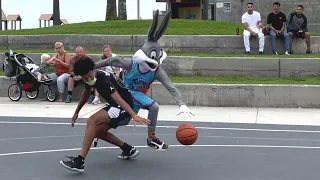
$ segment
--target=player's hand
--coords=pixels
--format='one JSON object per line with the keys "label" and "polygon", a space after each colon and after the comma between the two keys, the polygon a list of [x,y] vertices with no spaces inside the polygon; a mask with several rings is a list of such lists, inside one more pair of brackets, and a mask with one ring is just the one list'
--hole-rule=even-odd
{"label": "player's hand", "polygon": [[133,118],[134,125],[135,127],[137,123],[142,124],[142,125],[147,124],[147,125],[150,124],[151,121],[148,119],[146,119],[137,115],[136,114]]}
{"label": "player's hand", "polygon": [[71,126],[74,127],[74,123],[75,123],[78,117],[78,113],[74,113],[73,117],[72,118]]}
{"label": "player's hand", "polygon": [[181,104],[180,109],[177,114],[177,115],[181,115],[179,114],[183,113],[186,115],[184,116],[189,116],[190,117],[194,116],[194,114],[186,105],[182,105]]}

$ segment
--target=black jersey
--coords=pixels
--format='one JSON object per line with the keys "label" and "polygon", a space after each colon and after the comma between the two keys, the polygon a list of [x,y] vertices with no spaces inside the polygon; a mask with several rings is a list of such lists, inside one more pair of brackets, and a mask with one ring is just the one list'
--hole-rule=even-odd
{"label": "black jersey", "polygon": [[110,105],[114,106],[118,106],[118,105],[113,99],[110,95],[116,91],[117,91],[125,102],[127,102],[132,108],[133,104],[133,99],[130,92],[125,88],[121,87],[117,82],[114,76],[111,74],[98,70],[96,70],[95,74],[96,80],[97,78],[95,85],[91,86],[85,83],[85,88],[87,89],[91,89],[93,86],[97,90],[101,97],[107,101]]}

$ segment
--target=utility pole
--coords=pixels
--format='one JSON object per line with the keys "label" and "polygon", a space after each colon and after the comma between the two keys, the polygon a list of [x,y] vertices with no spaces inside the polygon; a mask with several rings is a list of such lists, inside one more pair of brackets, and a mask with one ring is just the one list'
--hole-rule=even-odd
{"label": "utility pole", "polygon": [[2,0],[0,0],[0,12],[1,10],[0,15],[0,22],[1,20],[0,27],[0,31],[2,31],[2,22],[3,24],[2,17]]}
{"label": "utility pole", "polygon": [[137,0],[137,20],[141,19],[140,18],[140,0]]}

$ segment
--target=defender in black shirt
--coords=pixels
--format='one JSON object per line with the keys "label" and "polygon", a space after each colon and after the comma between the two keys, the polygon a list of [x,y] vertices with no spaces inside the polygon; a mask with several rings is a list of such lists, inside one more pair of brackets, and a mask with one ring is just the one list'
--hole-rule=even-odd
{"label": "defender in black shirt", "polygon": [[137,121],[141,124],[150,124],[150,120],[138,116],[133,109],[133,99],[130,93],[126,88],[119,85],[113,75],[103,71],[94,70],[95,63],[88,57],[85,57],[81,60],[80,60],[74,64],[74,74],[80,76],[85,83],[85,88],[72,119],[72,125],[73,127],[81,109],[87,101],[89,97],[91,88],[94,86],[99,93],[108,103],[108,105],[94,114],[88,119],[83,143],[79,157],[71,157],[69,161],[60,160],[60,164],[66,168],[73,171],[82,172],[84,171],[84,160],[88,152],[95,137],[97,137],[121,148],[123,152],[117,157],[123,159],[128,159],[136,157],[140,152],[134,147],[122,141],[108,131],[111,128],[116,128],[119,126],[127,125],[132,118],[135,125]]}

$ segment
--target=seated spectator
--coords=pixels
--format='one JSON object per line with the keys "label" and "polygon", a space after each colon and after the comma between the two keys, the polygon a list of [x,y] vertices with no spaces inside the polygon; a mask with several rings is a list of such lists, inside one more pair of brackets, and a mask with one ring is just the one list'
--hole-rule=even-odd
{"label": "seated spectator", "polygon": [[258,38],[259,38],[259,54],[262,55],[264,50],[265,37],[262,31],[263,25],[261,19],[260,13],[256,11],[253,10],[253,3],[249,2],[248,4],[247,2],[247,12],[242,15],[242,22],[244,25],[244,30],[243,35],[245,50],[245,54],[250,54],[250,37],[252,36]]}
{"label": "seated spectator", "polygon": [[[104,45],[102,51],[103,49],[103,55],[102,53],[101,59],[105,59],[107,58],[116,56],[116,54],[113,54],[111,49],[110,45]],[[99,69],[113,74],[117,76],[118,77],[119,77],[121,69],[122,68],[117,67],[107,66]],[[95,92],[95,97],[93,101],[90,103],[95,104],[100,104],[101,102],[99,96],[99,94],[96,90]]]}
{"label": "seated spectator", "polygon": [[84,49],[80,46],[77,46],[75,52],[76,52],[76,56],[72,57],[71,61],[70,62],[70,74],[71,74],[68,80],[68,94],[67,94],[65,102],[68,103],[70,103],[72,100],[72,96],[73,88],[78,86],[81,81],[80,82],[81,78],[80,76],[75,76],[73,72],[73,67],[74,63],[78,61],[81,57],[88,57],[88,55],[84,53]]}
{"label": "seated spectator", "polygon": [[[55,42],[55,47],[57,54],[53,59],[54,61],[50,63],[55,67],[55,72],[53,73],[47,74],[48,77],[53,80],[53,83],[57,83],[58,90],[59,94],[59,97],[58,102],[63,102],[63,96],[65,89],[65,84],[67,83],[70,76],[70,65],[71,55],[66,51],[65,51],[63,43],[59,42]],[[47,100],[45,99],[47,98],[43,99],[41,100]],[[45,91],[46,93],[46,88]]]}
{"label": "seated spectator", "polygon": [[286,15],[280,11],[280,3],[278,2],[274,2],[273,5],[273,12],[270,13],[267,17],[267,23],[269,26],[270,31],[269,32],[271,40],[271,44],[273,55],[278,55],[276,48],[276,37],[281,35],[284,37],[285,41],[285,50],[286,48],[285,54],[288,55],[289,55],[289,34],[287,33],[286,26]]}
{"label": "seated spectator", "polygon": [[312,54],[312,52],[310,46],[310,35],[308,31],[307,24],[307,18],[303,13],[303,9],[305,8],[301,5],[298,5],[296,8],[296,12],[291,13],[288,18],[288,31],[290,38],[290,54],[294,53],[293,52],[292,47],[292,39],[296,37],[297,38],[306,39],[307,50],[306,53],[308,54]]}

